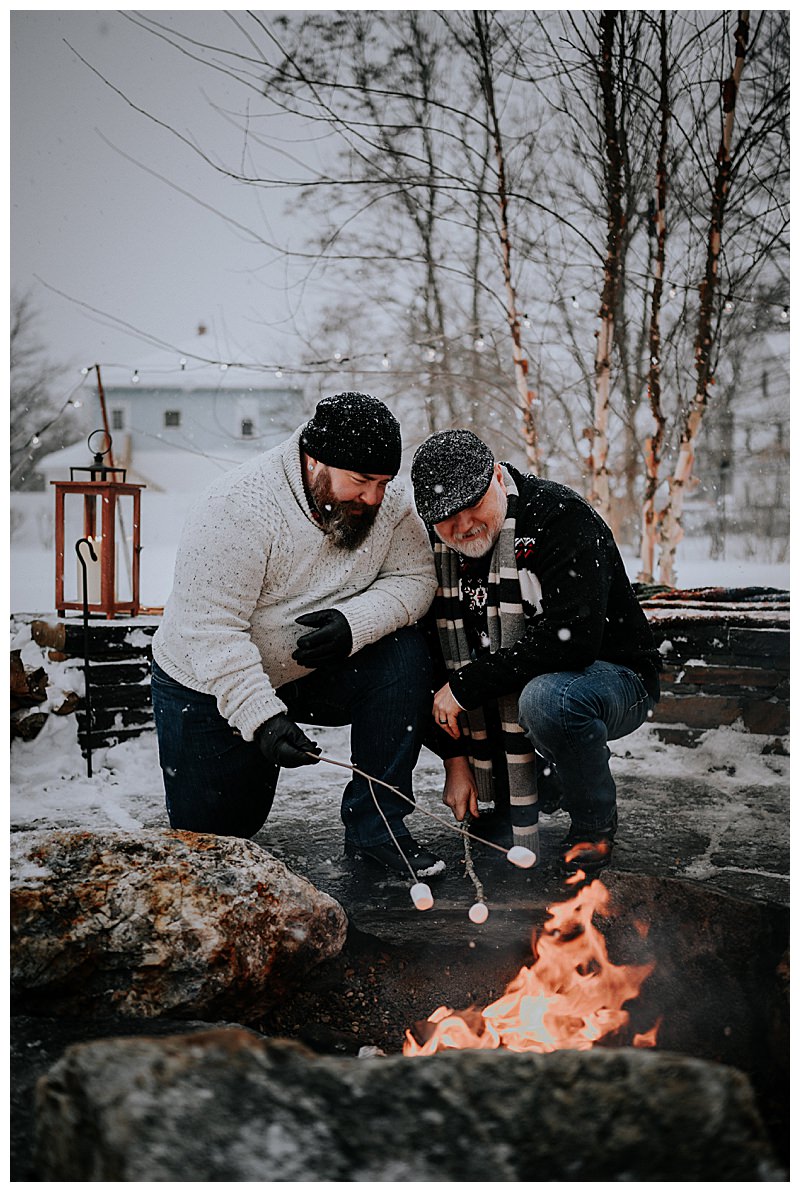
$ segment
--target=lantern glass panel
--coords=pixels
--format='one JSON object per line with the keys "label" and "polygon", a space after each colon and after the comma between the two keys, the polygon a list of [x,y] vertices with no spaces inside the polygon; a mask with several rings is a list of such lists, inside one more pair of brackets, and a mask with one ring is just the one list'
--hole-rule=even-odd
{"label": "lantern glass panel", "polygon": [[101,517],[99,501],[95,498],[86,498],[77,494],[68,494],[64,502],[64,599],[69,602],[83,601],[82,567],[75,551],[75,544],[82,538],[90,538],[93,543],[98,562],[93,563],[87,546],[81,546],[81,555],[86,562],[89,598],[90,603],[99,600],[99,547],[101,535]]}
{"label": "lantern glass panel", "polygon": [[116,502],[115,544],[116,548],[116,586],[115,601],[123,603],[133,600],[133,567],[134,557],[133,553],[134,535],[134,500],[132,495],[118,495]]}

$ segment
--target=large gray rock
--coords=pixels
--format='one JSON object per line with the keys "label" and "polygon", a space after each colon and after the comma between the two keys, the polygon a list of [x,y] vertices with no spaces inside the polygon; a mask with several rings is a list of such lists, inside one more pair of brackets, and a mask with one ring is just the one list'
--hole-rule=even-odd
{"label": "large gray rock", "polygon": [[340,905],[250,841],[178,831],[142,831],[132,832],[33,832],[14,835],[11,852],[12,888],[11,977],[14,1002],[27,1014],[233,1017],[281,999],[312,967],[342,950],[348,921]]}
{"label": "large gray rock", "polygon": [[658,1051],[564,1051],[546,1055],[464,1050],[415,1059],[315,1057],[293,1042],[263,1040],[240,1030],[215,1030],[187,1037],[114,1039],[73,1046],[39,1083],[37,1091],[38,1173],[44,1181],[466,1181],[645,1180],[744,1181],[785,1179],[773,1161],[747,1079],[735,1069]]}

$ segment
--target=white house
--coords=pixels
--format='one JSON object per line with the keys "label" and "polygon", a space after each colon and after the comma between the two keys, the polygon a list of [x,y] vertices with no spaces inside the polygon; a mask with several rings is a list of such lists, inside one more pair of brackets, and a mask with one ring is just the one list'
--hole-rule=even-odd
{"label": "white house", "polygon": [[312,412],[305,409],[303,390],[296,387],[179,386],[130,384],[105,388],[105,419],[98,392],[84,399],[83,421],[86,437],[66,448],[39,458],[36,466],[49,490],[51,480],[69,480],[71,467],[87,467],[92,461],[92,451],[106,442],[102,434],[92,438],[91,451],[86,441],[91,432],[108,426],[112,441],[113,464],[126,468],[128,482],[145,484],[150,492],[185,492],[202,490],[221,473],[284,440]]}

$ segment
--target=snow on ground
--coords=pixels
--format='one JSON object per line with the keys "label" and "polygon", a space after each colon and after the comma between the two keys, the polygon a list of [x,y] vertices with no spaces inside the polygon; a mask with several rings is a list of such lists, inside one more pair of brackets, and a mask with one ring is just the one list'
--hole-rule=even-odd
{"label": "snow on ground", "polygon": [[[46,612],[53,608],[55,584],[52,515],[52,493],[11,493],[12,530],[10,558],[11,612]],[[789,562],[765,561],[776,556],[777,544],[773,542],[762,544],[761,560],[752,557],[754,545],[751,541],[731,536],[728,543],[727,559],[711,559],[708,541],[701,539],[686,539],[679,545],[677,555],[677,582],[679,587],[718,586],[734,587],[767,586],[788,589],[790,578]],[[142,498],[141,600],[145,606],[163,606],[171,590],[176,550],[182,527],[196,494],[183,492],[169,494],[144,492]],[[629,576],[634,580],[639,570],[639,560],[628,550],[623,555]]]}
{"label": "snow on ground", "polygon": [[[93,777],[87,777],[87,764],[78,747],[74,717],[50,716],[38,738],[30,742],[14,741],[11,752],[11,821],[14,829],[63,828],[99,830],[111,828],[128,829],[168,827],[154,732],[92,752]],[[628,737],[611,743],[615,777],[652,782],[655,773],[667,791],[676,781],[697,779],[698,775],[713,772],[715,788],[732,797],[739,791],[789,780],[789,757],[760,754],[765,738],[727,727],[708,732],[695,749],[662,743],[647,724]],[[346,777],[340,768],[321,763],[312,771],[307,767],[282,771],[272,819],[281,819],[281,809],[288,811],[294,798],[302,797],[310,815],[319,807],[335,821],[338,817],[339,799]],[[424,806],[449,818],[449,814],[440,804],[443,774],[440,761],[424,749],[416,771],[417,794]],[[343,761],[349,760],[348,728],[314,727],[314,735],[326,756]]]}
{"label": "snow on ground", "polygon": [[[15,827],[135,828],[167,826],[154,733],[93,753],[93,778],[86,777],[86,764],[77,745],[74,717],[50,716],[40,736],[32,742],[14,741],[11,754],[11,820]],[[616,774],[652,778],[654,755],[665,781],[712,770],[731,791],[763,781],[775,783],[777,773],[788,777],[788,759],[760,756],[763,739],[730,729],[714,730],[695,750],[663,745],[646,725],[631,737],[612,744]],[[12,494],[11,583],[11,613],[49,613],[54,602],[54,555],[52,543],[52,493]],[[150,606],[162,606],[170,592],[177,540],[193,495],[144,493],[143,500],[142,602]],[[710,560],[707,544],[696,540],[682,542],[678,552],[679,586],[769,586],[789,589],[789,563],[759,562],[746,556],[752,544],[730,542],[730,560]],[[304,798],[324,800],[327,813],[338,814],[339,795],[345,780],[342,770],[323,764],[315,768],[313,784],[304,768],[282,773],[273,816],[278,818],[292,792],[306,792]],[[424,750],[417,771],[419,793],[432,810],[440,811],[441,764]],[[60,673],[48,662],[51,684],[46,709],[57,707],[62,690],[81,690],[81,673]],[[342,761],[349,758],[347,729],[316,729],[323,751]],[[30,666],[38,665],[35,644],[28,642],[22,659]],[[631,556],[624,559],[631,579],[637,574],[638,560]],[[726,772],[735,763],[735,775]]]}

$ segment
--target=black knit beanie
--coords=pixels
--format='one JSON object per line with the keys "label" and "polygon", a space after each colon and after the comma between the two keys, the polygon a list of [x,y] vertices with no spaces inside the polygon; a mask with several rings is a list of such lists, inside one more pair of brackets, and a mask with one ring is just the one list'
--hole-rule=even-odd
{"label": "black knit beanie", "polygon": [[400,469],[402,445],[399,422],[383,402],[369,395],[355,392],[345,392],[322,399],[318,404],[314,414],[302,431],[300,445],[312,457],[331,467],[353,470],[365,474],[395,476]]}
{"label": "black knit beanie", "polygon": [[414,456],[411,468],[411,478],[417,510],[426,525],[436,525],[478,502],[487,491],[494,474],[494,457],[489,447],[473,433],[464,429],[453,429],[434,434],[421,444]]}

